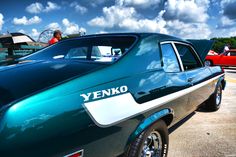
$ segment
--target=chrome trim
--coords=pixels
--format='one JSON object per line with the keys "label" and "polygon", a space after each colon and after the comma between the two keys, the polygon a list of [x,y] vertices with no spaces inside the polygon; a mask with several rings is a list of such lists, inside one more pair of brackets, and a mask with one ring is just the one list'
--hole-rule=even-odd
{"label": "chrome trim", "polygon": [[[181,59],[178,51],[175,45],[176,44],[180,44],[185,45],[191,47],[192,51],[193,51],[195,56],[197,57],[199,62],[200,62],[201,66],[204,67],[205,66],[200,58],[198,54],[191,44],[179,41],[163,41],[165,42],[160,42],[160,44],[164,44],[171,43],[173,47],[174,44],[174,48],[176,52],[176,55],[177,53],[179,57],[178,60],[180,58],[180,61],[178,61],[182,63],[182,60]],[[182,67],[184,72],[183,64],[181,64],[181,68],[182,70]]]}
{"label": "chrome trim", "polygon": [[178,60],[180,64],[181,70],[182,71],[184,71],[184,69],[182,61],[178,51],[174,43],[175,42],[171,42],[172,46],[173,47]]}
{"label": "chrome trim", "polygon": [[176,47],[175,46],[173,41],[164,41],[166,42],[161,42],[160,45],[165,44],[171,44],[172,48],[174,49],[174,53],[176,54],[178,62],[179,62],[180,70],[183,71],[184,71],[183,64],[179,54]]}

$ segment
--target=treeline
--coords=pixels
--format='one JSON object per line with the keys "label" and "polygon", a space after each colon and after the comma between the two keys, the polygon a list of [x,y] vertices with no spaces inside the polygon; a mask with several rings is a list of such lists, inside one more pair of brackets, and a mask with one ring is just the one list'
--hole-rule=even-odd
{"label": "treeline", "polygon": [[230,44],[230,49],[236,48],[236,37],[232,37],[228,38],[214,38],[210,39],[215,41],[215,42],[212,49],[213,50],[216,52],[222,52],[224,48],[224,47],[226,44]]}

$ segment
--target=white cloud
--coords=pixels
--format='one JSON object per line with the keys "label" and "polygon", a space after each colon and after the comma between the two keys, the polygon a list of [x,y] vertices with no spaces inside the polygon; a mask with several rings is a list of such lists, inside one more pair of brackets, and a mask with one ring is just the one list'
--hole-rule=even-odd
{"label": "white cloud", "polygon": [[[91,26],[99,27],[106,31],[111,32],[112,30],[117,31],[115,30],[142,32],[153,32],[160,33],[169,34],[183,38],[209,38],[212,32],[207,23],[206,23],[208,18],[207,9],[209,2],[208,0],[200,0],[197,2],[193,1],[189,1],[185,2],[195,6],[192,7],[193,11],[188,11],[192,9],[187,6],[187,13],[181,11],[181,7],[186,7],[185,4],[182,4],[182,0],[180,0],[181,4],[174,3],[170,4],[171,0],[169,0],[166,4],[164,9],[159,12],[155,18],[150,19],[139,15],[135,9],[136,8],[117,5],[109,7],[103,7],[103,16],[96,17],[87,22]],[[197,19],[195,18],[199,16],[199,12],[204,15]],[[167,18],[166,15],[172,15],[173,13],[173,18]],[[205,8],[201,8],[200,4],[205,5]],[[174,15],[176,16],[174,19]]]}
{"label": "white cloud", "polygon": [[29,19],[25,16],[21,17],[23,18],[16,18],[16,16],[13,20],[13,24],[18,25],[28,25],[37,24],[41,22],[42,20],[40,17],[36,16],[33,17]]}
{"label": "white cloud", "polygon": [[89,25],[94,26],[104,27],[111,28],[115,26],[116,25],[120,25],[118,24],[124,20],[124,19],[128,19],[135,18],[136,14],[136,10],[132,7],[124,7],[116,6],[113,6],[109,7],[105,7],[103,8],[103,12],[104,16],[98,17],[97,17],[93,19],[88,22]]}
{"label": "white cloud", "polygon": [[167,21],[163,20],[162,15],[164,12],[160,12],[158,17],[154,19],[137,19],[133,18],[125,19],[119,24],[119,27],[128,29],[129,30],[141,32],[153,32],[164,33],[168,33],[167,29],[165,29],[166,22]]}
{"label": "white cloud", "polygon": [[220,22],[223,27],[227,26],[231,26],[235,24],[236,22],[235,21],[230,19],[226,16],[222,16],[220,20]]}
{"label": "white cloud", "polygon": [[58,4],[48,1],[46,6],[44,7],[41,3],[37,2],[33,3],[26,7],[26,11],[30,13],[37,14],[41,13],[42,12],[47,12],[60,9],[60,6]]}
{"label": "white cloud", "polygon": [[49,24],[46,26],[46,29],[57,30],[61,30],[61,27],[58,23],[54,22]]}
{"label": "white cloud", "polygon": [[112,7],[105,7],[103,8],[103,12],[104,16],[98,17],[92,19],[87,23],[91,26],[95,26],[105,28],[112,28],[117,27],[126,30],[133,31],[152,32],[156,32],[167,33],[167,31],[164,27],[166,23],[163,19],[162,16],[164,12],[165,11],[160,12],[158,16],[156,18],[152,19],[139,19],[136,10],[132,7],[110,6]]}
{"label": "white cloud", "polygon": [[38,30],[34,28],[33,28],[31,33],[31,37],[35,39],[37,39],[39,37],[40,33],[39,31],[38,33]]}
{"label": "white cloud", "polygon": [[218,28],[212,31],[214,31],[214,33],[211,37],[227,37],[236,36],[236,32],[235,29],[236,31],[236,26],[233,26],[229,28],[219,28],[221,29]]}
{"label": "white cloud", "polygon": [[71,22],[66,18],[65,17],[62,21],[62,23],[65,28],[63,32],[63,33],[68,34],[74,34],[82,32],[86,32],[86,29],[81,27],[81,28],[75,23]]}
{"label": "white cloud", "polygon": [[21,28],[18,32],[25,34],[26,34],[26,31],[22,29]]}
{"label": "white cloud", "polygon": [[35,3],[33,3],[26,7],[26,11],[30,13],[35,13],[36,14],[42,12],[43,8],[44,8],[42,4],[37,2]]}
{"label": "white cloud", "polygon": [[48,0],[47,5],[44,10],[44,12],[47,12],[55,10],[59,10],[60,8],[60,6],[55,3],[49,1]]}
{"label": "white cloud", "polygon": [[231,29],[229,28],[234,27],[236,23],[236,8],[235,10],[236,4],[236,0],[222,0],[220,3],[220,8],[221,10],[219,12],[218,23],[216,27],[218,32],[217,35],[220,32],[225,32],[226,27],[227,29]]}
{"label": "white cloud", "polygon": [[200,0],[196,1],[192,0],[187,1],[183,0],[167,0],[166,4],[165,2],[165,7],[166,13],[164,14],[164,18],[167,20],[172,20],[177,19],[181,21],[188,22],[206,22],[209,17],[208,13],[207,15],[207,10],[209,6],[209,0]]}
{"label": "white cloud", "polygon": [[70,5],[70,7],[73,7],[76,11],[81,13],[82,14],[86,13],[88,10],[87,8],[81,5],[80,5],[76,2],[72,2]]}
{"label": "white cloud", "polygon": [[2,27],[4,23],[4,19],[3,21],[4,17],[3,14],[0,13],[0,32],[2,29]]}
{"label": "white cloud", "polygon": [[172,20],[174,21],[168,21],[166,27],[168,29],[169,33],[177,36],[183,38],[192,38],[190,39],[197,38],[209,38],[210,34],[211,36],[211,31],[209,27],[206,23],[185,23],[181,21],[177,20]]}
{"label": "white cloud", "polygon": [[152,6],[156,6],[161,2],[163,1],[161,0],[116,0],[116,3],[121,6],[134,6],[143,8],[147,8]]}
{"label": "white cloud", "polygon": [[61,30],[63,34],[67,35],[68,34],[76,34],[82,32],[82,33],[86,33],[86,29],[82,27],[79,27],[79,25],[73,22],[71,22],[66,18],[65,17],[62,21],[62,22],[61,26],[59,23],[55,22],[49,24],[44,28],[49,29],[50,29],[54,31],[55,30]]}

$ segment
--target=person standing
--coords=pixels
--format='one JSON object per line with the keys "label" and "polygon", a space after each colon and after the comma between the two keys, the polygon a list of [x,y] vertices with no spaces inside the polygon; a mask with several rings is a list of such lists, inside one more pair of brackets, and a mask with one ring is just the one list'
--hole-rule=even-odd
{"label": "person standing", "polygon": [[57,43],[60,39],[61,41],[61,34],[62,34],[60,30],[55,30],[53,34],[53,36],[49,41],[49,45],[51,45]]}
{"label": "person standing", "polygon": [[224,52],[228,51],[230,47],[230,44],[226,44],[224,47]]}

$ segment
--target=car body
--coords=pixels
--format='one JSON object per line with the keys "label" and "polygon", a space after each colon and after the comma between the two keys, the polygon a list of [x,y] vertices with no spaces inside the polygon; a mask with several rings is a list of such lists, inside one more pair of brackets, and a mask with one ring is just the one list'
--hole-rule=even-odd
{"label": "car body", "polygon": [[[198,108],[203,102],[207,102],[208,107],[214,110],[218,110],[221,99],[221,92],[225,85],[224,73],[220,67],[208,67],[203,65],[203,59],[213,42],[197,40],[188,41],[162,34],[148,33],[125,33],[123,34],[113,34],[93,35],[65,40],[23,58],[14,64],[0,68],[0,91],[1,95],[0,104],[0,153],[2,157],[9,156],[84,156],[92,157],[131,156],[166,156],[168,148],[168,129]],[[204,49],[201,45],[205,45]]]}
{"label": "car body", "polygon": [[236,49],[231,49],[229,50],[228,50],[223,53],[219,54],[214,54],[216,53],[209,55],[207,55],[205,61],[206,64],[209,65],[213,65],[228,66],[236,66]]}

